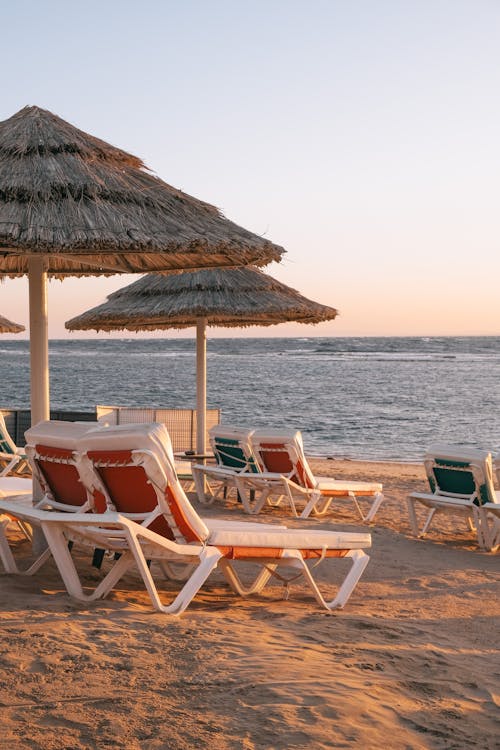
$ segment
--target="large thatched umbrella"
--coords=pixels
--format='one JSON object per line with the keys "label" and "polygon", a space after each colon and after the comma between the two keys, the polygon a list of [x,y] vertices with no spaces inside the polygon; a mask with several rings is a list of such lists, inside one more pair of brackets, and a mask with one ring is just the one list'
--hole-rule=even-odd
{"label": "large thatched umbrella", "polygon": [[25,326],[12,322],[6,318],[0,315],[0,333],[19,333],[25,330]]}
{"label": "large thatched umbrella", "polygon": [[49,418],[47,307],[47,274],[57,277],[155,271],[175,271],[180,269],[254,264],[263,265],[282,256],[283,249],[227,220],[217,209],[170,186],[148,172],[140,159],[87,134],[49,112],[35,107],[26,107],[0,124],[0,275],[13,276],[28,274],[30,291],[31,389],[32,422]]}
{"label": "large thatched umbrella", "polygon": [[206,325],[219,326],[242,327],[255,325],[264,326],[290,321],[305,323],[317,323],[335,318],[337,311],[333,308],[308,300],[296,291],[255,268],[249,267],[240,269],[210,270],[187,272],[173,276],[150,274],[110,295],[107,302],[96,307],[67,322],[65,327],[71,330],[113,331],[117,330],[146,331],[197,326],[197,451],[204,454],[206,398]]}

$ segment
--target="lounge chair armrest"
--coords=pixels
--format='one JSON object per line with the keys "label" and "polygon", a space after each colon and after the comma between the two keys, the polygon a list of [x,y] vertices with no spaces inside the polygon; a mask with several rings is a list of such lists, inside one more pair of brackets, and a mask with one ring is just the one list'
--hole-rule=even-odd
{"label": "lounge chair armrest", "polygon": [[215,465],[192,464],[192,472],[209,473],[213,475],[217,475],[229,477],[239,476],[239,473],[228,468],[222,467]]}

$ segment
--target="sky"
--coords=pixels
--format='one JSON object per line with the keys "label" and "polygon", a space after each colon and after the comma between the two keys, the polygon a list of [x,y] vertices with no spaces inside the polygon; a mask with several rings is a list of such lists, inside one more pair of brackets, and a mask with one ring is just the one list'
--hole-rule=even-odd
{"label": "sky", "polygon": [[[269,265],[265,271],[312,299],[339,309],[337,320],[315,326],[292,324],[239,330],[212,329],[210,336],[361,336],[500,335],[500,96],[500,3],[496,0],[219,0],[157,0],[72,3],[65,0],[18,0],[1,8],[5,33],[2,40],[3,78],[0,121],[29,104],[46,108],[84,130],[138,156],[164,181],[219,207],[228,218],[286,248],[283,263]],[[64,321],[104,301],[107,295],[138,277],[128,276],[52,281],[49,286],[49,337],[96,337],[95,333],[68,334]],[[28,326],[28,284],[25,278],[5,280],[0,286],[0,314]],[[168,331],[158,336],[190,335]]]}

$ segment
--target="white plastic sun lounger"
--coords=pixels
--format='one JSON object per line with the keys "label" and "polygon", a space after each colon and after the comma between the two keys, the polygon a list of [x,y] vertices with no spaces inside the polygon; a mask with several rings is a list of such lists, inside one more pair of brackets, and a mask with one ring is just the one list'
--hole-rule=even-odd
{"label": "white plastic sun lounger", "polygon": [[[34,478],[38,481],[43,492],[43,497],[36,505],[37,509],[56,510],[67,512],[85,512],[90,506],[86,491],[79,478],[75,453],[77,440],[89,429],[89,425],[60,421],[44,421],[26,431],[27,446],[25,450]],[[9,503],[10,513],[0,507],[0,559],[7,572],[29,575],[34,575],[50,557],[50,549],[46,548],[29,566],[26,570],[21,570],[16,562],[9,539],[9,527],[13,524],[18,526],[29,540],[31,536],[31,526],[37,525],[37,515],[32,516],[32,521],[28,520],[32,504],[32,481],[15,478],[0,479],[0,491],[4,482],[14,484],[10,495],[19,494],[14,500],[5,493],[4,498]],[[23,495],[15,490],[22,490],[18,483],[24,483]]]}
{"label": "white plastic sun lounger", "polygon": [[[252,431],[247,428],[232,427],[218,424],[212,427],[209,431],[210,444],[217,464],[196,464],[191,468],[199,503],[209,505],[223,495],[225,499],[231,489],[237,490],[236,476],[239,474],[248,472],[252,473],[260,471],[253,453],[250,440]],[[246,503],[246,497],[241,497],[246,512],[251,512]]]}
{"label": "white plastic sun lounger", "polygon": [[[363,550],[371,544],[370,534],[284,528],[280,526],[221,521],[210,525],[200,518],[188,501],[176,476],[168,433],[162,425],[125,425],[103,431],[88,432],[78,443],[81,476],[93,500],[104,497],[108,509],[104,513],[62,514],[35,509],[33,513],[44,532],[68,592],[79,599],[95,599],[106,595],[130,568],[136,568],[141,576],[155,608],[166,613],[179,614],[186,608],[213,570],[218,566],[235,592],[245,596],[259,591],[275,576],[288,583],[300,577],[309,583],[318,602],[329,610],[343,607],[354,589],[369,559]],[[120,553],[120,557],[92,594],[85,593],[68,546],[68,541],[80,542]],[[331,557],[349,559],[352,565],[336,595],[332,599],[323,597],[313,575],[313,569],[319,563]],[[156,581],[147,561],[159,563],[162,571],[169,573],[173,566],[183,565],[186,582],[171,604],[162,604]],[[254,563],[260,571],[250,585],[242,583],[236,568],[238,563]],[[291,570],[289,579],[277,569]]]}
{"label": "white plastic sun lounger", "polygon": [[[427,534],[431,524],[438,515],[445,513],[463,517],[471,530],[477,532],[479,546],[485,546],[483,531],[484,526],[481,522],[480,509],[486,504],[492,504],[496,506],[499,502],[499,498],[493,487],[491,454],[487,451],[480,450],[464,446],[454,446],[443,444],[435,444],[429,448],[425,456],[424,464],[431,492],[413,492],[407,498],[410,525],[415,536],[422,537]],[[427,512],[423,524],[419,525],[417,510],[419,506],[425,508]]]}
{"label": "white plastic sun lounger", "polygon": [[[247,472],[238,476],[236,482],[245,509],[252,514],[258,513],[266,503],[276,507],[285,501],[295,516],[299,515],[298,504],[303,506],[299,517],[306,518],[312,514],[318,516],[324,515],[329,509],[331,504],[348,499],[352,500],[362,520],[368,522],[372,521],[383,500],[382,483],[341,480],[314,475],[305,455],[300,431],[279,430],[273,431],[259,429],[251,432],[250,439],[252,452],[260,471],[255,473]],[[365,513],[359,501],[360,497],[370,501],[369,511]]]}
{"label": "white plastic sun lounger", "polygon": [[3,414],[0,411],[0,478],[10,476],[8,475],[19,473],[27,464],[27,458],[24,449],[17,447],[11,437],[8,431]]}

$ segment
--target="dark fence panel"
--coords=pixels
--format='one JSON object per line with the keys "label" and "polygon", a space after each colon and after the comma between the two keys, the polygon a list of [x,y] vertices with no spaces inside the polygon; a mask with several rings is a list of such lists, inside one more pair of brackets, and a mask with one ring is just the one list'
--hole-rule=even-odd
{"label": "dark fence panel", "polygon": [[[26,441],[24,435],[25,431],[31,426],[31,414],[30,410],[16,409],[0,409],[4,416],[7,428],[13,440],[18,447],[23,447]],[[63,410],[51,410],[50,417],[53,420],[70,421],[96,421],[96,412],[69,411]]]}

